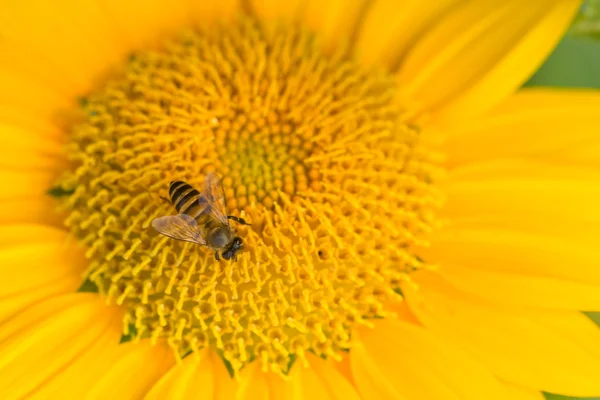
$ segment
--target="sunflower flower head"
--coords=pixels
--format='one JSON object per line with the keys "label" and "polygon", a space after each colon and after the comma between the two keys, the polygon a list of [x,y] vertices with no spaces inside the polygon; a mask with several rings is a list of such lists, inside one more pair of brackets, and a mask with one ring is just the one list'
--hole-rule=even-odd
{"label": "sunflower flower head", "polygon": [[[439,175],[438,154],[421,139],[418,127],[412,125],[394,79],[388,73],[364,69],[343,50],[325,53],[316,37],[298,28],[263,23],[252,18],[243,18],[236,22],[188,30],[159,49],[134,53],[118,75],[85,98],[82,120],[72,129],[67,150],[73,166],[60,180],[61,189],[72,193],[61,201],[69,212],[65,225],[86,244],[89,267],[85,276],[96,284],[101,295],[124,308],[123,331],[137,340],[166,341],[180,358],[204,348],[216,349],[236,372],[255,359],[263,369],[285,374],[295,358],[307,365],[306,352],[337,359],[350,346],[353,329],[389,314],[385,303],[402,299],[400,285],[409,282],[411,272],[428,267],[414,249],[427,243],[423,237],[431,230],[441,198],[433,184]],[[212,253],[194,244],[176,241],[158,234],[150,228],[153,218],[176,213],[172,206],[161,200],[172,180],[183,180],[200,188],[204,175],[214,170],[222,179],[229,214],[242,214],[252,225],[236,227],[246,246],[238,262],[215,261]]]}

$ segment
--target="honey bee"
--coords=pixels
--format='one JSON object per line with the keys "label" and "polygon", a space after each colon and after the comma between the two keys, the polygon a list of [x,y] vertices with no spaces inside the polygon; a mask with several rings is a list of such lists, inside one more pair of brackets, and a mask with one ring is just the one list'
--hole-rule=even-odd
{"label": "honey bee", "polygon": [[182,181],[174,181],[170,183],[169,190],[170,202],[180,214],[171,216],[165,216],[157,218],[152,221],[153,228],[161,234],[178,240],[190,242],[205,246],[215,251],[215,260],[220,261],[219,251],[225,260],[233,259],[237,261],[237,255],[243,247],[243,242],[230,225],[229,219],[242,224],[249,225],[244,219],[226,214],[225,198],[220,178],[215,173],[210,173],[205,177],[203,193],[201,193],[189,184]]}

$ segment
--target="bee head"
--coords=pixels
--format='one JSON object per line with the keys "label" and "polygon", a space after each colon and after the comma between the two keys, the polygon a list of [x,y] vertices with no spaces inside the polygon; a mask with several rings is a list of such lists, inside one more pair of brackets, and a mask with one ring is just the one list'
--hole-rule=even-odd
{"label": "bee head", "polygon": [[243,247],[243,242],[241,238],[237,236],[235,236],[228,248],[222,253],[222,257],[227,260],[228,260],[235,257],[236,256],[238,252],[240,252]]}

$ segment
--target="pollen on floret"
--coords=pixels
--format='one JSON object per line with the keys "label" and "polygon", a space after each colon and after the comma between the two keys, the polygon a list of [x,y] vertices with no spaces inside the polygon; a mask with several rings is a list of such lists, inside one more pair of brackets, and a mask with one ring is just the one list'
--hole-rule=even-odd
{"label": "pollen on floret", "polygon": [[[349,347],[354,327],[388,315],[384,304],[402,299],[397,289],[414,271],[425,266],[414,249],[426,244],[425,234],[432,228],[440,199],[433,184],[437,177],[436,154],[426,146],[394,100],[397,91],[393,78],[383,73],[362,70],[346,52],[325,57],[315,36],[295,27],[270,27],[278,33],[266,35],[263,23],[244,18],[239,23],[189,30],[159,50],[138,52],[103,87],[89,95],[83,107],[86,117],[72,129],[67,150],[74,167],[61,178],[61,187],[74,192],[62,202],[70,212],[65,224],[87,245],[88,269],[85,276],[97,285],[102,297],[125,308],[124,334],[133,334],[137,340],[166,340],[179,358],[208,346],[217,350],[236,372],[250,362],[259,362],[263,369],[285,374],[294,358],[304,363],[307,351],[335,359]],[[252,226],[235,226],[246,245],[237,262],[216,262],[211,252],[198,245],[176,241],[156,233],[150,226],[152,219],[177,212],[159,197],[166,196],[170,180],[183,180],[201,189],[204,175],[213,170],[222,178],[229,214],[243,216]]]}

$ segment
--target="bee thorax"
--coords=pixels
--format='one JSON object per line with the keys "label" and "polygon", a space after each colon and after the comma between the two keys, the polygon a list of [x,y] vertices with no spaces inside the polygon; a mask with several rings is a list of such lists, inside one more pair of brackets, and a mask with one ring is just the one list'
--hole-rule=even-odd
{"label": "bee thorax", "polygon": [[211,231],[207,238],[208,245],[213,248],[217,248],[218,249],[226,247],[232,240],[232,236],[230,230],[224,227],[219,227]]}

